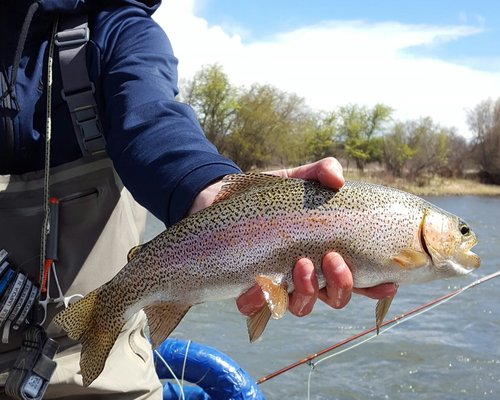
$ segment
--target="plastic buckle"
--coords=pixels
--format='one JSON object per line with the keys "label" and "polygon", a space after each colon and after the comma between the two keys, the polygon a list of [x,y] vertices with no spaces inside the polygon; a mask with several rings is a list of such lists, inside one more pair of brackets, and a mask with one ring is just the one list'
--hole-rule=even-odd
{"label": "plastic buckle", "polygon": [[99,151],[104,149],[105,145],[105,141],[102,132],[102,128],[99,120],[97,116],[93,118],[85,121],[77,122],[82,131],[83,135],[83,144],[86,150],[91,154]]}
{"label": "plastic buckle", "polygon": [[79,46],[89,41],[90,35],[90,31],[87,25],[86,27],[79,27],[72,29],[63,31],[56,33],[54,39],[54,43],[58,48],[73,47]]}
{"label": "plastic buckle", "polygon": [[85,88],[69,92],[71,93],[67,95],[63,88],[62,90],[61,88],[61,96],[64,101],[68,102],[71,97],[83,93],[90,93],[92,96],[95,95],[95,86],[93,82],[90,82],[90,86],[89,86]]}
{"label": "plastic buckle", "polygon": [[89,87],[69,94],[61,92],[63,98],[67,103],[74,122],[82,132],[79,138],[79,142],[81,149],[84,154],[89,153],[94,154],[105,150],[105,141],[102,126],[98,114],[94,98],[95,88],[92,81]]}

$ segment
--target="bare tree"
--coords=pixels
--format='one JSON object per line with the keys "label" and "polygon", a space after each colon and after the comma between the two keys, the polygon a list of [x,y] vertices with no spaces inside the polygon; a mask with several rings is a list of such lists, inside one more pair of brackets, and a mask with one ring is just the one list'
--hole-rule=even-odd
{"label": "bare tree", "polygon": [[181,100],[191,105],[195,111],[201,126],[207,137],[221,152],[225,152],[226,148],[226,138],[231,128],[234,118],[235,111],[238,107],[237,102],[237,90],[231,85],[227,76],[219,64],[204,66],[200,71],[195,74],[194,78],[183,85],[181,89]]}
{"label": "bare tree", "polygon": [[409,145],[414,154],[408,162],[409,173],[411,177],[415,178],[425,173],[436,174],[447,164],[449,151],[448,144],[448,137],[450,133],[449,129],[441,127],[433,122],[429,116],[415,121],[406,121],[409,138]]}
{"label": "bare tree", "polygon": [[491,98],[481,102],[473,109],[468,112],[467,119],[470,129],[475,133],[476,161],[481,167],[481,176],[482,180],[488,183],[500,184],[500,97],[495,103]]}

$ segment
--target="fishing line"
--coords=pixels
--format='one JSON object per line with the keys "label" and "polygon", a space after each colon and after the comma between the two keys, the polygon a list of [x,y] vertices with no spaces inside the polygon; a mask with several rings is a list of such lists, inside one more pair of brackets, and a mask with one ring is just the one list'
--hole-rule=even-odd
{"label": "fishing line", "polygon": [[183,363],[181,380],[182,384],[182,388],[184,384],[184,375],[186,367],[187,360],[190,344],[191,344],[191,340],[188,340],[187,344],[184,358]]}
{"label": "fishing line", "polygon": [[[391,325],[385,328],[378,333],[380,335],[396,327],[401,324],[405,323],[420,315],[433,309],[440,305],[444,304],[465,291],[468,287],[466,286],[458,291],[452,292],[453,294],[430,306],[414,314],[408,316],[402,319],[397,320]],[[357,343],[337,352],[320,359],[315,363],[311,361],[310,364],[311,367],[308,375],[307,396],[308,400],[310,399],[310,394],[312,374],[316,366],[323,362],[355,348],[372,340],[379,336],[375,334]]]}
{"label": "fishing line", "polygon": [[[391,326],[381,330],[380,333],[381,334],[397,326],[402,323],[418,316],[448,301],[469,289],[490,280],[500,276],[500,271],[486,276],[477,280],[462,288],[457,289],[407,312],[393,318],[381,324],[381,328],[391,324]],[[355,348],[377,337],[375,334],[364,340],[323,359],[315,363],[311,361],[351,342],[376,331],[376,327],[372,328],[361,332],[316,353],[308,356],[303,359],[293,363],[258,380],[256,384],[260,384],[284,373],[300,365],[307,363],[311,366],[310,374],[316,365],[325,360],[334,357],[347,351]]]}
{"label": "fishing line", "polygon": [[[157,356],[163,363],[170,373],[179,387],[180,388],[181,398],[183,400],[185,400],[185,395],[183,390],[183,386],[176,376],[174,372],[166,361],[163,357],[160,352],[159,352],[155,349],[154,351]],[[183,376],[184,374],[184,369],[182,374]]]}
{"label": "fishing line", "polygon": [[[357,347],[377,337],[377,335],[375,334],[353,345],[348,347],[322,359],[315,363],[311,361],[309,363],[310,367],[311,367],[308,375],[307,392],[307,399],[310,400],[310,388],[312,376],[312,374],[317,365],[326,360],[334,357]],[[387,330],[391,328],[387,328],[379,333],[380,334],[384,333]]]}

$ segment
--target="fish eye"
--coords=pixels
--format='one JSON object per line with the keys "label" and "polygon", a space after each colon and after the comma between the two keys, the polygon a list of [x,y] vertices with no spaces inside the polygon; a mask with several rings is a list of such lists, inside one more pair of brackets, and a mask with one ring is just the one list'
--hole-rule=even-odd
{"label": "fish eye", "polygon": [[467,224],[466,224],[462,222],[459,226],[460,231],[462,235],[466,236],[470,234],[470,229]]}

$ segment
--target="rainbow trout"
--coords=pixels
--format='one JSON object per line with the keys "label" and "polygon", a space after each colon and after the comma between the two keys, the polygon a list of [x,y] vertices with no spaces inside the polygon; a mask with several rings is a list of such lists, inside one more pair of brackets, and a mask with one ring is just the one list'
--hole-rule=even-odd
{"label": "rainbow trout", "polygon": [[[82,343],[80,363],[84,384],[89,385],[101,373],[108,355],[125,322],[142,308],[147,316],[153,348],[165,340],[193,305],[203,302],[237,297],[255,284],[260,285],[268,304],[248,319],[248,329],[251,342],[260,336],[270,317],[279,318],[286,312],[289,292],[293,291],[292,268],[300,257],[309,257],[315,265],[320,287],[325,286],[321,271],[321,259],[326,252],[334,250],[341,254],[352,271],[355,287],[362,288],[389,282],[400,284],[422,282],[466,274],[480,265],[480,258],[469,250],[477,243],[476,236],[465,222],[416,196],[391,188],[359,182],[347,182],[343,188],[335,192],[313,181],[283,178],[261,174],[240,174],[226,177],[224,186],[213,205],[180,221],[149,242],[131,251],[127,265],[110,281],[92,292],[57,315],[55,321],[74,339]],[[392,299],[383,299],[376,306],[376,324],[380,326]]]}

